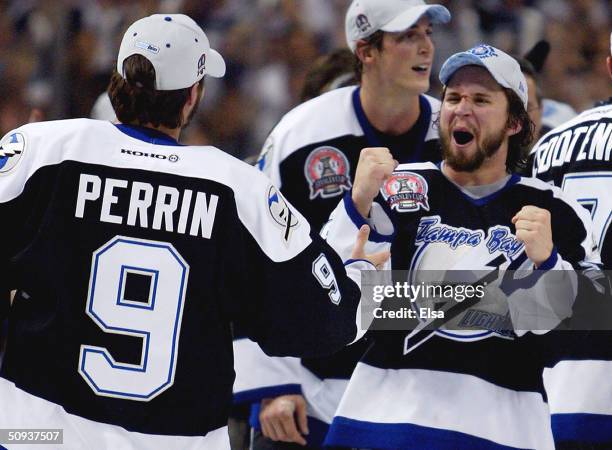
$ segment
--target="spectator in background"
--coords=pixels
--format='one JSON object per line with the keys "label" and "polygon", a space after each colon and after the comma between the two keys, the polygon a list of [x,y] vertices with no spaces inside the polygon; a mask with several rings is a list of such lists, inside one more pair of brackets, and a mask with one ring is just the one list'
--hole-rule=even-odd
{"label": "spectator in background", "polygon": [[354,71],[354,55],[349,49],[340,48],[318,58],[306,75],[300,96],[300,102],[304,102],[321,94],[337,88],[357,84],[357,80]]}
{"label": "spectator in background", "polygon": [[[192,130],[198,140],[204,137],[203,128],[209,130],[206,139],[223,143],[224,149],[241,157],[257,153],[269,131],[284,113],[299,102],[299,92],[305,73],[317,57],[343,44],[342,23],[348,0],[217,0],[135,0],[131,2],[116,0],[99,0],[55,2],[49,0],[36,2],[7,0],[0,9],[0,86],[10,86],[10,95],[0,96],[0,131],[6,132],[25,120],[31,108],[38,107],[51,119],[86,116],[109,79],[112,65],[108,56],[118,46],[116,29],[153,10],[169,12],[186,12],[207,28],[228,56],[228,78],[213,84],[210,97],[195,120]],[[443,0],[455,18],[449,33],[440,29],[435,39],[440,60],[462,48],[466,48],[493,37],[501,49],[520,54],[540,39],[547,38],[553,46],[552,62],[540,76],[544,98],[565,102],[578,111],[591,106],[595,100],[606,95],[604,59],[610,19],[608,2],[604,0],[468,0],[457,2]],[[545,127],[550,108],[545,99],[543,113]],[[221,120],[218,115],[231,116],[233,120]],[[441,88],[434,82],[434,96]],[[286,49],[278,49],[278,40]]]}

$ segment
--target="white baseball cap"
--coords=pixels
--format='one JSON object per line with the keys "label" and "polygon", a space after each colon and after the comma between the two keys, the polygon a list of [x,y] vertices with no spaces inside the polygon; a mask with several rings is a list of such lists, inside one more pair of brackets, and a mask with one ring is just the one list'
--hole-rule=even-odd
{"label": "white baseball cap", "polygon": [[485,68],[497,82],[503,87],[510,89],[516,93],[522,101],[526,111],[527,110],[528,96],[528,90],[526,80],[517,61],[509,55],[498,49],[485,44],[481,44],[466,51],[454,54],[446,60],[440,71],[439,78],[443,85],[447,85],[450,80],[457,70],[465,66],[474,65]]}
{"label": "white baseball cap", "polygon": [[358,41],[366,38],[379,30],[390,32],[398,32],[406,30],[415,24],[425,14],[433,24],[450,22],[451,14],[443,5],[428,5],[422,0],[353,0],[347,11],[345,22],[346,37],[349,48],[354,52]]}
{"label": "white baseball cap", "polygon": [[127,30],[122,40],[117,60],[117,72],[125,77],[123,66],[125,59],[135,54],[140,54],[149,60],[155,69],[156,77],[156,90],[164,91],[181,89],[190,87],[207,75],[217,78],[221,77],[225,74],[226,66],[223,57],[216,51],[211,48],[207,37],[199,25],[188,16],[181,14],[155,14],[136,21]]}

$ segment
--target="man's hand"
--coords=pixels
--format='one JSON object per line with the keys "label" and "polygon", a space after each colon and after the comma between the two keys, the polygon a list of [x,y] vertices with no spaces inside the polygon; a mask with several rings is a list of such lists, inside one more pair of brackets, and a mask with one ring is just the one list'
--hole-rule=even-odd
{"label": "man's hand", "polygon": [[286,395],[270,399],[264,399],[261,403],[261,409],[259,417],[263,435],[274,441],[293,442],[305,446],[307,442],[302,435],[308,435],[308,430],[306,409],[306,402],[303,396],[299,395]]}
{"label": "man's hand", "polygon": [[550,212],[544,209],[528,205],[522,208],[512,219],[512,222],[515,226],[517,239],[525,244],[525,251],[529,259],[538,267],[551,256],[553,248],[551,221]]}
{"label": "man's hand", "polygon": [[364,218],[368,216],[371,206],[373,200],[377,195],[385,180],[392,174],[398,163],[392,156],[388,148],[382,147],[372,147],[361,150],[352,191],[352,199],[357,209]]}
{"label": "man's hand", "polygon": [[367,255],[364,249],[366,243],[367,243],[370,231],[370,227],[367,225],[363,225],[359,230],[355,244],[351,255],[351,259],[364,259],[370,261],[377,269],[381,269],[390,257],[390,251],[385,251]]}

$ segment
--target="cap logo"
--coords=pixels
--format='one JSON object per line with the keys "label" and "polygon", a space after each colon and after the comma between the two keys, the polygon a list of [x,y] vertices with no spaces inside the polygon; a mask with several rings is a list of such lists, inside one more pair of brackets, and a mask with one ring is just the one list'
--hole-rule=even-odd
{"label": "cap logo", "polygon": [[496,49],[490,46],[486,45],[483,44],[475,47],[467,51],[470,53],[480,58],[481,59],[485,59],[489,57],[493,57],[493,56],[497,57],[500,56],[496,53]]}
{"label": "cap logo", "polygon": [[138,48],[140,48],[155,54],[159,53],[159,47],[156,46],[152,44],[143,41],[137,40],[134,45]]}
{"label": "cap logo", "polygon": [[202,54],[198,61],[198,76],[204,74],[205,69],[206,55],[204,54]]}
{"label": "cap logo", "polygon": [[366,15],[362,14],[359,14],[356,18],[355,22],[356,26],[361,33],[365,33],[367,31],[371,28],[372,28],[370,23]]}
{"label": "cap logo", "polygon": [[525,91],[525,90],[524,86],[522,82],[520,82],[518,87],[519,91],[524,93]]}

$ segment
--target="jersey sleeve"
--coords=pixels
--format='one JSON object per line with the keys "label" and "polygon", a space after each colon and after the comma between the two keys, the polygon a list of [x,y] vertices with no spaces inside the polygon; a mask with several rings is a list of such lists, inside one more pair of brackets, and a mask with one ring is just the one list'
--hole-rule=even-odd
{"label": "jersey sleeve", "polygon": [[[370,226],[371,231],[365,249],[365,254],[372,254],[390,249],[391,243],[394,237],[394,229],[393,224],[380,204],[374,201],[369,216],[366,220],[358,211],[352,200],[350,190],[345,195],[331,215],[329,220],[322,229],[321,234],[332,247],[344,260],[348,260],[352,252],[353,245],[359,229],[365,224]],[[386,264],[385,269],[390,269],[390,260]]]}
{"label": "jersey sleeve", "polygon": [[32,140],[23,127],[12,131],[5,135],[0,142],[0,218],[0,231],[6,238],[0,248],[0,291],[15,288],[16,281],[11,273],[9,261],[16,253],[23,249],[37,232],[51,188],[47,171],[33,172],[35,157]]}
{"label": "jersey sleeve", "polygon": [[246,335],[258,343],[267,354],[275,356],[320,356],[333,353],[353,341],[357,335],[357,309],[360,297],[359,282],[361,269],[373,266],[365,261],[358,261],[345,266],[340,258],[311,228],[306,220],[263,175],[253,169],[248,185],[236,190],[237,211],[239,219],[232,233],[232,257],[226,273],[232,276],[226,280],[231,296],[229,301],[232,315]]}
{"label": "jersey sleeve", "polygon": [[233,388],[233,400],[235,404],[251,403],[259,401],[264,398],[275,397],[281,395],[302,394],[300,373],[302,369],[299,358],[289,357],[275,357],[266,355],[258,344],[247,338],[240,338],[233,341],[233,347],[235,358],[234,366],[236,377]]}

